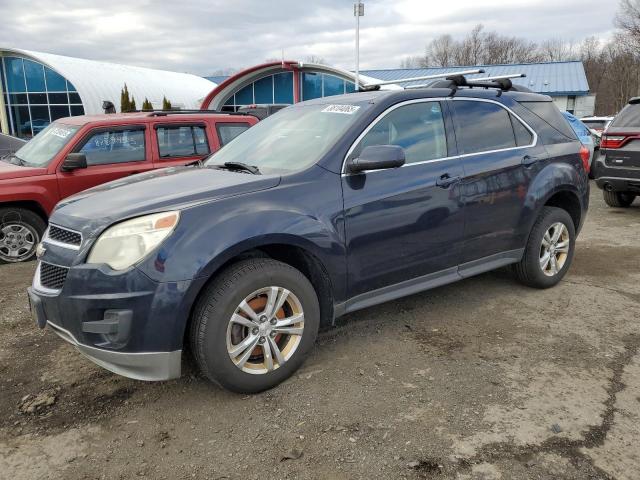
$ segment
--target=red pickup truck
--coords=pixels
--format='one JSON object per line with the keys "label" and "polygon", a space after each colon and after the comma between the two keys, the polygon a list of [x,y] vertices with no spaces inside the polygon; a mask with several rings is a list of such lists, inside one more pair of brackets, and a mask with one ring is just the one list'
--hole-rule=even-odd
{"label": "red pickup truck", "polygon": [[70,117],[55,121],[16,152],[2,158],[0,162],[0,263],[25,261],[32,258],[46,228],[47,219],[57,202],[66,197],[91,187],[123,177],[155,169],[187,164],[203,158],[216,151],[259,120],[254,116],[234,113],[176,111],[172,112],[147,112]]}

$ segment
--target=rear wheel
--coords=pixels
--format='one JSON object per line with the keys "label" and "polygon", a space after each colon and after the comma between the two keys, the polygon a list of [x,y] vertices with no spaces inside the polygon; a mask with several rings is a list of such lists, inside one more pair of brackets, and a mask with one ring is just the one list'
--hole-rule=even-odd
{"label": "rear wheel", "polygon": [[41,240],[46,227],[44,220],[38,215],[32,211],[20,208],[0,208],[0,263],[15,263],[29,260],[33,258],[35,254],[37,245]]}
{"label": "rear wheel", "polygon": [[575,229],[572,218],[565,210],[554,207],[544,207],[532,229],[529,238],[522,260],[514,266],[516,276],[523,284],[536,288],[549,288],[556,285],[565,275],[573,259],[575,240]]}
{"label": "rear wheel", "polygon": [[198,367],[211,380],[225,388],[240,393],[252,393],[272,388],[290,376],[302,363],[316,339],[320,316],[317,296],[309,280],[299,271],[284,263],[269,259],[250,259],[231,266],[208,286],[197,303],[192,320],[190,336],[192,350]]}
{"label": "rear wheel", "polygon": [[603,196],[606,204],[611,207],[624,208],[628,207],[632,204],[635,199],[636,195],[631,193],[619,192],[611,192],[604,190],[603,192]]}

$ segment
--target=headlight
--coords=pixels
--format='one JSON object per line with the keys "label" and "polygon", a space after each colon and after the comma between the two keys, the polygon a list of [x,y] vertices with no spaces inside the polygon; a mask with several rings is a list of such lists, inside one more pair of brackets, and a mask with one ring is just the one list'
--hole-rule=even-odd
{"label": "headlight", "polygon": [[179,219],[179,211],[173,211],[143,216],[125,221],[109,228],[101,234],[90,252],[87,263],[105,263],[115,270],[124,270],[141,260],[153,250],[174,231]]}

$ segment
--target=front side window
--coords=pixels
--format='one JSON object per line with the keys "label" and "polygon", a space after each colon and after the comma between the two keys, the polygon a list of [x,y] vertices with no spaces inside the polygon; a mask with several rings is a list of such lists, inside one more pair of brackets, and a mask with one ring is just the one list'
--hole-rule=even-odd
{"label": "front side window", "polygon": [[494,103],[471,101],[454,101],[453,104],[456,116],[457,134],[460,151],[464,154],[473,154],[516,147],[516,140],[510,116],[507,110]]}
{"label": "front side window", "polygon": [[86,142],[79,151],[79,153],[84,153],[86,157],[88,166],[143,161],[146,159],[145,152],[145,131],[141,128],[133,129],[102,130],[93,134]]}
{"label": "front side window", "polygon": [[186,157],[201,156],[209,154],[210,152],[206,134],[206,130],[204,126],[179,125],[181,126],[166,126],[157,128],[157,134],[160,158]]}
{"label": "front side window", "polygon": [[250,125],[247,123],[217,123],[216,126],[221,146],[225,145],[242,133],[250,128]]}
{"label": "front side window", "polygon": [[362,139],[351,154],[351,158],[356,158],[365,147],[377,145],[393,145],[402,147],[405,151],[406,163],[413,163],[447,157],[447,144],[444,120],[440,102],[421,102],[396,108],[376,123]]}

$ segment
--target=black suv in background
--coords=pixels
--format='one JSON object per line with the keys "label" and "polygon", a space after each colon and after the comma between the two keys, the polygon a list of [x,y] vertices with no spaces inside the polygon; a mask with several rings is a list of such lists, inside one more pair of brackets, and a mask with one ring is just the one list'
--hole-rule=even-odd
{"label": "black suv in background", "polygon": [[595,163],[594,177],[599,188],[603,189],[604,200],[611,207],[629,207],[640,192],[640,97],[635,97],[630,100],[628,105],[618,114],[603,135],[601,143],[601,155]]}

